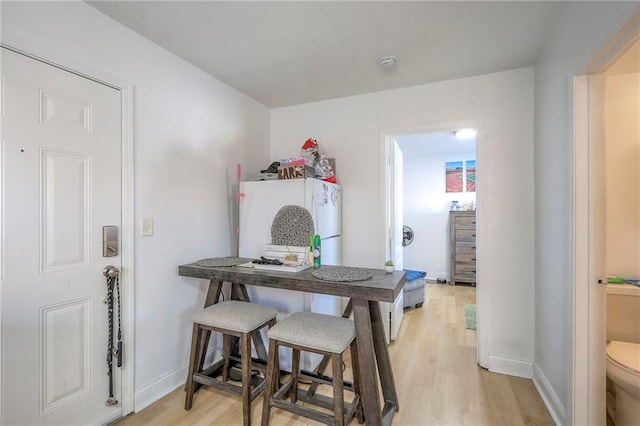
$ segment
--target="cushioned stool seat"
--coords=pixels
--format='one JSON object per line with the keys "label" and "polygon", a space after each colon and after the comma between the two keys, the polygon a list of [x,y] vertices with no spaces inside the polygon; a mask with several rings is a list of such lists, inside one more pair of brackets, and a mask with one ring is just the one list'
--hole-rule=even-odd
{"label": "cushioned stool seat", "polygon": [[[352,321],[345,318],[307,312],[300,312],[292,315],[270,328],[268,333],[269,341],[269,349],[266,378],[267,383],[264,396],[262,424],[269,425],[271,407],[276,407],[329,425],[345,425],[356,415],[362,424],[363,418],[360,400],[357,358],[357,347],[355,339],[355,328]],[[308,351],[331,357],[333,377],[310,374],[299,370],[300,351]],[[278,353],[280,345],[293,349],[291,378],[280,386]],[[323,397],[315,394],[316,385],[311,387],[308,391],[298,390],[298,381],[300,377],[319,384],[329,385],[333,387],[333,398]],[[342,355],[350,347],[354,379],[352,384],[343,381]],[[304,402],[333,410],[333,416],[297,403],[298,399]],[[344,389],[354,392],[354,398],[351,403],[344,404]],[[290,391],[291,402],[285,400],[285,394]]]}
{"label": "cushioned stool seat", "polygon": [[285,320],[280,322],[277,327],[270,329],[268,333],[268,337],[282,342],[304,347],[313,350],[313,349],[325,352],[338,353],[343,353],[355,338],[355,329],[353,321],[344,318],[307,312],[302,312],[293,314]]}
{"label": "cushioned stool seat", "polygon": [[212,327],[239,332],[248,332],[262,326],[270,320],[275,318],[277,314],[277,310],[266,306],[252,303],[231,300],[217,303],[195,313],[192,317],[192,322]]}
{"label": "cushioned stool seat", "polygon": [[[276,320],[277,311],[272,308],[247,302],[231,300],[217,303],[195,313],[192,317],[194,324],[188,378],[187,376],[185,410],[191,409],[195,390],[197,383],[233,393],[242,395],[243,405],[243,425],[251,425],[251,401],[262,392],[265,386],[264,380],[252,387],[251,380],[251,335],[267,325],[272,326]],[[212,331],[222,333],[224,342],[223,347],[223,358],[205,371],[202,367],[202,363],[206,350],[202,343],[203,335]],[[231,360],[241,360],[242,387],[228,383]],[[240,337],[241,355],[240,359],[231,355],[232,337]],[[222,368],[222,380],[210,376],[208,372],[216,372]]]}

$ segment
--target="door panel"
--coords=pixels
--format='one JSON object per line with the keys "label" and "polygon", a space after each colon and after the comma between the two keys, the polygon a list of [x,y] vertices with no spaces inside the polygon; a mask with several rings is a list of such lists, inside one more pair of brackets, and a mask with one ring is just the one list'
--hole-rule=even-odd
{"label": "door panel", "polygon": [[41,167],[40,173],[42,193],[42,197],[40,206],[42,222],[41,242],[43,263],[41,272],[49,272],[87,267],[90,263],[90,217],[86,200],[90,200],[89,187],[91,170],[90,165],[90,157],[86,154],[75,154],[55,151],[47,149],[40,149]]}
{"label": "door panel", "polygon": [[[42,364],[44,381],[42,388],[41,412],[45,413],[90,391],[91,384],[90,359],[91,350],[90,343],[90,327],[86,327],[90,322],[90,299],[86,298],[81,300],[62,303],[41,308],[40,313],[40,320],[42,332],[41,347]],[[57,361],[61,359],[68,360],[62,364]]]}
{"label": "door panel", "polygon": [[[388,159],[386,172],[387,176],[387,237],[388,245],[386,255],[386,260],[393,260],[395,270],[403,270],[403,252],[404,248],[402,244],[403,238],[403,154],[395,138],[387,137],[386,144],[386,151]],[[401,293],[393,303],[380,302],[383,326],[387,343],[395,339],[403,318],[403,297]]]}
{"label": "door panel", "polygon": [[403,154],[397,142],[394,139],[393,144],[393,189],[392,187],[394,211],[391,211],[393,220],[392,224],[394,247],[393,259],[396,270],[403,270],[403,252],[404,248],[402,244],[403,240],[403,226],[404,222],[403,213]]}
{"label": "door panel", "polygon": [[[107,307],[103,302],[107,289],[102,270],[108,263],[120,268],[120,257],[102,258],[102,225],[121,225],[121,104],[119,91],[2,48],[3,111],[2,130],[4,183],[2,212],[4,217],[2,296],[2,424],[88,424],[105,423],[121,415],[121,406],[105,406],[108,395],[107,354]],[[120,370],[114,366],[115,397],[120,399]]]}

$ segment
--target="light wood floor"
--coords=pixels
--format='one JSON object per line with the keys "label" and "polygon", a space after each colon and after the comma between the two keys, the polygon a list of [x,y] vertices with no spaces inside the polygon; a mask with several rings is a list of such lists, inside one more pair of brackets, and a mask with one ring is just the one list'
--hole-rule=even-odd
{"label": "light wood floor", "polygon": [[[464,303],[475,303],[475,287],[427,284],[424,307],[416,309],[405,309],[403,321],[398,339],[389,347],[401,409],[394,415],[393,425],[554,425],[552,420],[531,380],[492,373],[480,368],[476,361],[476,331],[466,330],[462,308]],[[184,411],[184,390],[180,387],[147,408],[118,422],[117,426],[234,425],[242,423],[242,407],[238,398],[209,388],[201,388],[195,395],[193,409]],[[315,425],[319,423],[273,409],[271,419],[272,425]],[[260,424],[262,397],[258,396],[252,406],[253,425]],[[345,379],[350,378],[351,372],[347,369]],[[359,424],[354,419],[351,424]]]}

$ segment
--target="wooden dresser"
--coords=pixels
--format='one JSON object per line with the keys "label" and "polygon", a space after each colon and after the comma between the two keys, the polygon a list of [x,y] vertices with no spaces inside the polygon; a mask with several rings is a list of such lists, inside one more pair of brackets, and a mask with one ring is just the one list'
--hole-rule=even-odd
{"label": "wooden dresser", "polygon": [[460,282],[476,285],[476,211],[450,211],[450,284],[455,285]]}

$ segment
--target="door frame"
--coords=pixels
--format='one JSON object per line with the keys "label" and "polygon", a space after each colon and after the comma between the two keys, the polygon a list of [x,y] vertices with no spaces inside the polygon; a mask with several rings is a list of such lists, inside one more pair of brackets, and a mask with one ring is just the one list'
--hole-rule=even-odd
{"label": "door frame", "polygon": [[[0,46],[34,59],[118,90],[121,94],[121,199],[121,263],[120,279],[122,298],[122,316],[123,344],[126,349],[125,360],[121,369],[122,389],[121,401],[122,417],[134,411],[134,371],[135,365],[134,342],[135,319],[134,312],[134,269],[135,265],[134,250],[134,168],[133,99],[134,87],[131,83],[68,57],[48,48],[26,41],[2,31]],[[0,337],[0,355],[2,352],[2,341]],[[0,226],[0,242],[2,235],[2,226]],[[4,223],[4,219],[0,216],[0,224]],[[0,322],[0,336],[3,328]],[[0,278],[3,273],[0,268]]]}
{"label": "door frame", "polygon": [[482,306],[488,306],[491,298],[491,289],[489,283],[484,278],[486,269],[484,265],[485,258],[481,255],[486,226],[483,212],[484,200],[483,196],[486,192],[486,181],[483,168],[485,162],[486,148],[483,119],[463,119],[454,121],[393,128],[382,129],[380,133],[379,152],[379,182],[381,206],[380,229],[380,242],[378,264],[383,265],[387,248],[389,244],[387,225],[389,220],[388,211],[393,207],[389,204],[392,198],[388,192],[389,185],[388,166],[392,152],[391,142],[395,136],[412,134],[449,132],[463,128],[473,128],[477,130],[476,141],[476,173],[478,177],[476,188],[476,246],[478,250],[476,269],[476,303],[478,307],[477,312],[477,360],[480,367],[489,368],[489,332],[488,315],[483,315]]}
{"label": "door frame", "polygon": [[[590,354],[590,343],[601,324],[592,324],[590,292],[596,282],[590,258],[595,251],[594,243],[597,231],[593,219],[596,215],[595,187],[588,184],[593,165],[588,159],[598,148],[590,137],[590,125],[589,112],[590,92],[589,77],[603,72],[624,53],[629,46],[640,39],[640,7],[635,6],[635,13],[621,25],[614,35],[592,54],[586,66],[577,74],[571,77],[570,87],[573,87],[573,182],[573,234],[572,238],[573,284],[573,313],[572,332],[573,340],[571,366],[572,377],[569,420],[571,424],[597,425],[603,420],[594,418],[595,414],[590,409],[590,400],[597,399],[604,402],[606,398],[605,393],[589,385],[603,379],[596,374],[602,369],[593,367],[595,362],[605,363],[605,359],[593,360],[588,356],[584,358],[585,353]],[[599,394],[593,395],[594,390]]]}
{"label": "door frame", "polygon": [[[597,315],[597,306],[602,304],[602,294],[596,283],[602,284],[602,277],[596,276],[599,272],[597,256],[603,253],[602,241],[599,237],[599,232],[606,224],[598,213],[598,206],[604,202],[604,195],[598,192],[599,181],[604,178],[598,171],[593,156],[604,153],[606,141],[603,134],[597,136],[590,134],[593,129],[592,121],[597,121],[601,128],[605,117],[595,120],[590,105],[597,104],[598,109],[604,110],[604,98],[592,96],[593,90],[589,74],[574,78],[574,95],[575,109],[574,114],[576,125],[574,136],[574,195],[573,199],[574,221],[574,231],[573,246],[575,291],[573,299],[574,319],[573,366],[574,384],[573,395],[574,401],[595,401],[580,408],[576,408],[573,413],[576,424],[598,424],[597,418],[606,415],[604,411],[605,397],[603,370],[604,356],[599,364],[592,360],[593,355],[599,353],[604,354],[605,342],[601,338],[603,333],[604,319]],[[579,318],[584,318],[583,322],[577,322]],[[598,92],[603,92],[602,86]]]}

